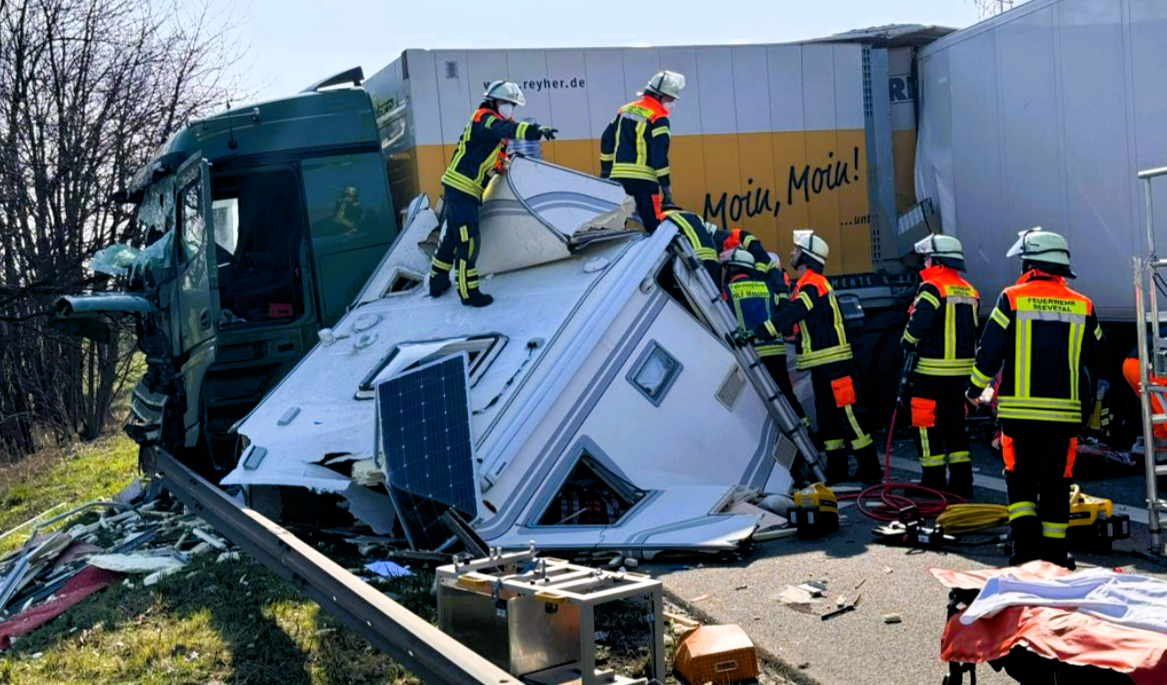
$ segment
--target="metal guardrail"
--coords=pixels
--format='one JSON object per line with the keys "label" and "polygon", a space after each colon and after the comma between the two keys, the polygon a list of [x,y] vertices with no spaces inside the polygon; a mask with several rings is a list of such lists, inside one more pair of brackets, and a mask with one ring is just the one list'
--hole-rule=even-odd
{"label": "metal guardrail", "polygon": [[391,656],[423,681],[437,685],[520,685],[520,681],[423,619],[371,587],[285,529],[255,511],[241,506],[229,496],[160,449],[156,463],[167,487],[176,497],[225,536],[271,570],[287,580],[324,609]]}

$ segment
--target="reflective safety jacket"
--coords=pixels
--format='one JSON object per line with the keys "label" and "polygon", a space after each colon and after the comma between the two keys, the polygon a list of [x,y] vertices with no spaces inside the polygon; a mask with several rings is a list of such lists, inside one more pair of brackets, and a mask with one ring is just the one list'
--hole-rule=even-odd
{"label": "reflective safety jacket", "polygon": [[1092,408],[1095,392],[1094,374],[1103,336],[1090,299],[1068,288],[1063,278],[1034,269],[1027,272],[1013,285],[1002,292],[983,332],[970,380],[971,385],[979,389],[986,387],[1000,369],[1002,376],[997,395],[999,418],[1081,424],[1084,405]]}
{"label": "reflective safety jacket", "polygon": [[[739,273],[727,283],[723,296],[729,303],[734,312],[738,328],[752,330],[767,323],[778,309],[778,302],[768,282],[761,277],[753,278]],[[785,345],[781,339],[754,344],[754,349],[760,357],[785,355]]]}
{"label": "reflective safety jacket", "polygon": [[965,377],[972,372],[976,351],[978,320],[978,294],[975,288],[962,278],[957,270],[941,265],[935,265],[921,272],[921,283],[910,311],[910,318],[901,339],[905,346],[916,348],[919,355],[915,370],[920,375]]}
{"label": "reflective safety jacket", "polygon": [[808,268],[796,282],[787,302],[783,305],[775,316],[761,327],[754,329],[755,336],[765,339],[775,339],[780,337],[780,332],[792,330],[796,333],[797,358],[796,369],[803,370],[853,359],[852,349],[846,337],[845,323],[834,292],[826,278]]}
{"label": "reflective safety jacket", "polygon": [[512,139],[534,141],[540,138],[540,126],[534,123],[519,123],[503,118],[499,113],[487,108],[481,108],[476,111],[457,142],[453,156],[441,180],[442,184],[480,200],[491,177],[501,169],[507,143]]}
{"label": "reflective safety jacket", "polygon": [[604,131],[601,138],[601,177],[617,179],[638,179],[670,186],[670,173],[668,153],[670,138],[669,118],[662,104],[654,98],[646,95],[639,100],[625,105],[619,109],[615,118]]}
{"label": "reflective safety jacket", "polygon": [[670,221],[677,226],[678,233],[687,240],[695,252],[698,259],[702,261],[713,280],[715,284],[720,284],[720,263],[714,245],[713,238],[709,233],[702,218],[693,213],[679,210],[670,210],[663,213],[664,220]]}
{"label": "reflective safety jacket", "polygon": [[760,240],[744,229],[736,228],[728,231],[720,229],[714,233],[713,238],[714,249],[719,254],[739,247],[748,250],[755,260],[754,269],[761,274],[767,274],[771,268],[771,260]]}

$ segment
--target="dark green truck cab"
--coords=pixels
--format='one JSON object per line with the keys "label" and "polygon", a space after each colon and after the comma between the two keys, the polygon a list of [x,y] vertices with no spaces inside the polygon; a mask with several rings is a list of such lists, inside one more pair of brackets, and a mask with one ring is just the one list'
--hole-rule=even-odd
{"label": "dark green truck cab", "polygon": [[233,109],[187,125],[161,147],[121,199],[132,202],[148,244],[127,266],[128,292],[63,297],[50,323],[58,328],[97,340],[110,339],[109,318],[134,317],[139,349],[146,355],[147,371],[134,390],[126,432],[146,449],[160,445],[207,475],[233,465],[235,449],[231,426],[246,415],[316,342],[319,329],[335,324],[371,275],[398,233],[372,103],[363,87],[334,87],[363,80],[358,68],[319,83],[294,96]]}

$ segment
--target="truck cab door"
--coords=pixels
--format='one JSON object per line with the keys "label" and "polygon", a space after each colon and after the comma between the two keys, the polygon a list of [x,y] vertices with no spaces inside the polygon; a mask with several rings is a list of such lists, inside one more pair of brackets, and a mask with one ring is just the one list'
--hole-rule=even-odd
{"label": "truck cab door", "polygon": [[191,447],[198,441],[200,416],[199,403],[203,378],[215,359],[216,345],[216,327],[219,316],[219,299],[209,163],[197,155],[189,158],[180,166],[176,174],[175,193],[177,265],[170,316],[172,353],[181,363],[180,372],[184,400],[182,408],[185,446]]}

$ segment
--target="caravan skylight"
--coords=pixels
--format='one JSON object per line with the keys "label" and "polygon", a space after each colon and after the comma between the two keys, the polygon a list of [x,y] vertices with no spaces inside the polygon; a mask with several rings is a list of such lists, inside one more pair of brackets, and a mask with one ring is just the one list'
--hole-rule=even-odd
{"label": "caravan skylight", "polygon": [[626,379],[651,402],[659,407],[665,395],[682,370],[682,365],[656,341],[651,341],[645,351],[629,373]]}
{"label": "caravan skylight", "polygon": [[469,355],[469,378],[472,386],[506,345],[507,338],[499,333],[488,335],[403,343],[394,347],[362,381],[355,395],[356,399],[373,399],[376,384],[414,368],[452,354],[464,351]]}

